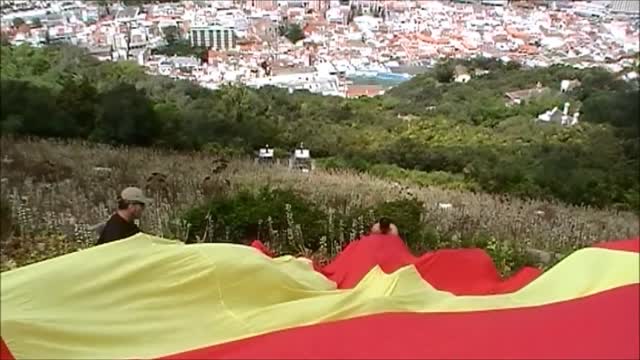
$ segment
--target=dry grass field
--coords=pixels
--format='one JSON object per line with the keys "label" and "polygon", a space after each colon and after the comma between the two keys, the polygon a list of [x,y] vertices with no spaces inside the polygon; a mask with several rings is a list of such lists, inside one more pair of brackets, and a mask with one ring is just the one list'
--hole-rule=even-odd
{"label": "dry grass field", "polygon": [[[336,211],[348,211],[350,207],[359,208],[411,196],[423,202],[424,206],[420,221],[448,239],[454,239],[471,234],[487,234],[502,241],[521,242],[538,249],[562,252],[602,240],[625,238],[638,235],[638,216],[634,214],[479,194],[400,185],[366,175],[348,172],[328,172],[317,170],[310,174],[291,172],[281,167],[261,167],[248,160],[232,159],[224,163],[214,156],[202,153],[175,153],[150,149],[125,149],[87,143],[19,140],[2,137],[1,147],[2,161],[2,240],[1,267],[2,271],[91,246],[97,236],[89,229],[92,225],[105,221],[114,209],[116,196],[123,187],[133,185],[145,188],[157,200],[147,210],[141,225],[144,231],[165,237],[183,239],[187,236],[188,225],[177,221],[186,211],[220,193],[233,193],[243,189],[258,189],[264,186],[292,189],[325,210],[337,207]],[[453,204],[451,208],[441,209],[437,203]]]}

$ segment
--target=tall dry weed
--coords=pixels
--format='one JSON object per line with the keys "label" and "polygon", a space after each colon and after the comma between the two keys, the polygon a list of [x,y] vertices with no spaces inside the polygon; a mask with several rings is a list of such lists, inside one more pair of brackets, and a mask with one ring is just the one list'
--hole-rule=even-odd
{"label": "tall dry weed", "polygon": [[[17,140],[3,137],[0,147],[2,155],[2,204],[12,216],[12,234],[3,241],[1,267],[5,269],[91,246],[96,236],[90,227],[106,220],[115,207],[116,196],[126,185],[146,188],[156,199],[141,221],[143,230],[163,237],[185,239],[189,236],[189,226],[178,220],[189,208],[205,203],[211,196],[219,196],[248,188],[291,188],[324,209],[328,216],[325,222],[326,234],[319,239],[324,256],[334,256],[346,241],[364,232],[373,220],[373,214],[364,215],[347,224],[331,215],[408,197],[414,197],[425,204],[421,218],[423,225],[443,238],[462,239],[479,234],[521,243],[542,250],[565,251],[603,240],[627,238],[638,235],[638,219],[636,214],[551,203],[432,188],[405,187],[364,174],[347,171],[326,172],[317,170],[310,174],[291,172],[280,166],[262,167],[249,160],[215,158],[202,153],[177,153],[146,149],[125,149],[80,142],[63,143],[41,140]],[[273,237],[290,247],[305,252],[302,229],[292,220],[289,227]],[[212,224],[210,236],[225,238],[225,230]],[[454,204],[452,208],[442,209],[440,203]]]}

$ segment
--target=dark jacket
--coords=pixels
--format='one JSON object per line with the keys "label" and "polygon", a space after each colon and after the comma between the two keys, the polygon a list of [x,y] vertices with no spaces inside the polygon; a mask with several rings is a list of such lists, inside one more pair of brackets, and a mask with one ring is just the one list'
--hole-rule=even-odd
{"label": "dark jacket", "polygon": [[97,243],[98,245],[102,244],[127,238],[136,234],[140,232],[139,227],[135,223],[127,221],[123,218],[116,212],[107,222],[102,230],[102,231]]}

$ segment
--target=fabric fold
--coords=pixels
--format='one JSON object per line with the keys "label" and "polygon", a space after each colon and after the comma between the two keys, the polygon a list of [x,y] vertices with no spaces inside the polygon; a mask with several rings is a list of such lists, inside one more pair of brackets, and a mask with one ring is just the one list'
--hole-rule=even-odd
{"label": "fabric fold", "polygon": [[[544,273],[536,269],[524,270],[502,280],[487,254],[478,249],[442,250],[414,257],[396,237],[364,238],[350,245],[330,264],[320,269],[308,260],[289,256],[270,258],[254,247],[230,244],[185,244],[142,234],[128,238],[2,273],[0,285],[1,338],[7,346],[1,358],[30,359],[115,359],[194,358],[323,358],[369,358],[395,355],[399,358],[457,357],[472,353],[460,350],[469,344],[479,347],[478,353],[493,357],[560,354],[564,357],[579,358],[588,349],[595,354],[637,355],[637,323],[639,268],[638,240],[578,250]],[[490,336],[509,339],[521,349],[486,340]],[[422,334],[427,346],[418,349],[415,334]],[[458,345],[437,334],[467,339]],[[575,347],[578,337],[585,343],[584,349]],[[524,346],[527,340],[540,346]],[[550,330],[543,334],[543,322]],[[372,331],[376,336],[363,337]]]}

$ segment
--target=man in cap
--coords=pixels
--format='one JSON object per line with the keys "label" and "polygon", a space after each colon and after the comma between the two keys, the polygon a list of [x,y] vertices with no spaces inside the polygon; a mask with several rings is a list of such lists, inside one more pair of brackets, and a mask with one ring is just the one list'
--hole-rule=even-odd
{"label": "man in cap", "polygon": [[140,232],[140,228],[133,221],[141,217],[146,205],[151,203],[151,199],[147,198],[141,189],[134,187],[128,187],[122,191],[118,200],[118,209],[105,224],[102,230],[98,241],[98,245],[130,237]]}

